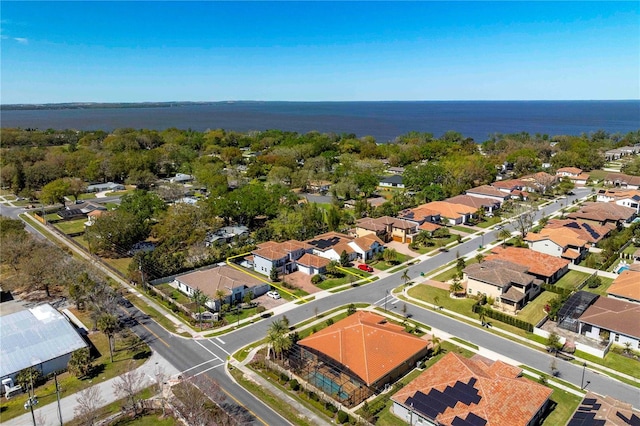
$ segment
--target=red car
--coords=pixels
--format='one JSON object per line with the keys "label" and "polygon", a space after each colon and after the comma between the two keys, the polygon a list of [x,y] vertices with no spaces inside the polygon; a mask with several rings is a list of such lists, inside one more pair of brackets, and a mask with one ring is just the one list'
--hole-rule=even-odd
{"label": "red car", "polygon": [[368,265],[364,264],[357,265],[359,269],[368,272],[372,272],[374,271],[372,267]]}

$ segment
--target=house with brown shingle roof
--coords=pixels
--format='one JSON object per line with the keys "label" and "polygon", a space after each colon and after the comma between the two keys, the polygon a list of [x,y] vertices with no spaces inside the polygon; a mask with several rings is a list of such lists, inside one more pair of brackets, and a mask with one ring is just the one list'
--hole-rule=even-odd
{"label": "house with brown shingle roof", "polygon": [[535,192],[544,193],[548,189],[552,187],[557,181],[557,177],[553,175],[549,174],[545,172],[539,172],[533,174],[521,177],[520,180],[524,183],[523,190],[531,192]]}
{"label": "house with brown shingle roof", "polygon": [[523,370],[500,361],[493,361],[477,356],[467,359],[451,351],[420,375],[392,396],[393,405],[392,410],[395,415],[412,425],[490,425],[529,426],[539,424],[547,408],[553,390],[520,376]]}
{"label": "house with brown shingle roof", "polygon": [[615,298],[629,302],[640,303],[640,272],[632,270],[625,270],[616,278],[607,290],[607,293],[610,298]]}
{"label": "house with brown shingle roof", "polygon": [[271,287],[256,278],[230,267],[225,265],[211,268],[194,271],[186,274],[176,276],[174,280],[174,284],[177,289],[189,296],[193,295],[195,290],[199,290],[210,298],[206,305],[211,309],[217,311],[220,309],[220,301],[219,292],[224,293],[223,303],[232,304],[242,302],[245,295],[250,292],[254,298],[266,293]]}
{"label": "house with brown shingle roof", "polygon": [[417,233],[418,223],[413,221],[385,216],[377,218],[362,218],[357,220],[354,231],[357,236],[361,236],[374,234],[385,242],[392,241],[396,241],[404,243],[411,242],[413,236]]}
{"label": "house with brown shingle roof", "polygon": [[497,201],[501,203],[511,198],[510,193],[506,193],[495,187],[488,185],[483,185],[478,187],[472,188],[466,191],[465,190],[465,194],[470,196],[484,198],[489,198]]}
{"label": "house with brown shingle roof", "polygon": [[593,222],[602,225],[609,224],[613,224],[616,226],[620,226],[624,223],[630,223],[636,216],[636,211],[632,208],[610,203],[586,202],[578,211],[567,214],[567,217],[571,219],[577,219],[588,222]]}
{"label": "house with brown shingle roof", "polygon": [[467,294],[472,295],[478,295],[482,294],[495,300],[495,305],[510,313],[514,313],[523,308],[527,302],[534,299],[540,292],[540,285],[542,281],[527,273],[529,267],[498,259],[494,259],[467,266],[463,271],[463,280],[466,284]]}
{"label": "house with brown shingle roof", "polygon": [[486,257],[485,260],[502,260],[528,267],[527,273],[534,276],[548,284],[554,283],[568,271],[569,260],[549,255],[526,248],[516,247],[508,247],[504,248],[497,246],[491,250],[491,254]]}
{"label": "house with brown shingle roof", "polygon": [[[427,355],[429,342],[406,332],[402,326],[390,323],[381,315],[366,311],[357,311],[356,313],[297,342],[302,354],[301,358],[312,360],[316,364],[328,364],[350,376],[353,380],[373,390],[381,390],[384,385],[393,381],[415,367],[416,363]],[[352,405],[360,402],[352,401]]]}
{"label": "house with brown shingle roof", "polygon": [[579,326],[578,332],[583,335],[597,341],[601,341],[603,337],[609,334],[608,340],[618,345],[622,346],[626,343],[630,344],[633,350],[640,349],[640,304],[623,301],[615,298],[604,297],[600,297],[578,318]]}
{"label": "house with brown shingle roof", "polygon": [[500,202],[496,200],[488,198],[476,197],[469,195],[459,195],[446,199],[445,201],[456,204],[460,204],[475,208],[476,210],[480,209],[484,209],[486,213],[492,214],[496,210],[500,208]]}
{"label": "house with brown shingle roof", "polygon": [[[285,274],[293,272],[300,269],[297,262],[303,255],[312,253],[313,247],[306,243],[295,240],[290,240],[281,243],[272,241],[259,244],[256,249],[252,251],[253,261],[253,267],[256,272],[269,276],[272,269],[276,269],[279,274]],[[307,271],[311,265],[308,256],[306,259],[307,264],[300,270]],[[311,273],[323,273],[323,268],[319,267],[314,269]],[[322,261],[316,260],[314,264],[320,264]]]}
{"label": "house with brown shingle roof", "polygon": [[617,173],[613,172],[607,174],[604,179],[604,183],[610,186],[629,189],[640,189],[640,176],[633,176],[622,173]]}

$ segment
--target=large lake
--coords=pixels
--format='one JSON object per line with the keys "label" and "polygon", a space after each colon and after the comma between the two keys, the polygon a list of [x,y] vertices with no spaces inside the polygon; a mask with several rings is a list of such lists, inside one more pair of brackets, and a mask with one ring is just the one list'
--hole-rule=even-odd
{"label": "large lake", "polygon": [[623,101],[476,101],[372,102],[222,102],[202,104],[190,104],[171,107],[135,108],[42,109],[36,110],[1,110],[1,127],[13,127],[47,129],[109,130],[126,127],[156,129],[160,130],[172,127],[202,131],[219,128],[244,132],[254,130],[279,129],[304,133],[313,130],[338,133],[353,133],[359,136],[372,135],[379,142],[386,142],[410,131],[428,132],[438,137],[448,130],[454,130],[481,143],[495,133],[516,133],[523,132],[553,135],[590,133],[601,129],[611,133],[624,133],[640,130],[640,100]]}

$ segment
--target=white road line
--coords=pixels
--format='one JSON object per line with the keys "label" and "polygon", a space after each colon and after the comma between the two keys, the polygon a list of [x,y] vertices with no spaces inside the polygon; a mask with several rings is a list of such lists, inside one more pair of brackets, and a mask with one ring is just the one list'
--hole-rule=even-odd
{"label": "white road line", "polygon": [[217,365],[213,366],[198,373],[193,376],[194,377],[196,377],[211,370],[225,365],[225,363],[224,362]]}
{"label": "white road line", "polygon": [[224,352],[228,355],[232,355],[229,352],[219,345],[215,343],[215,342],[210,339],[209,342],[211,343]]}
{"label": "white road line", "polygon": [[385,297],[382,297],[384,298],[377,300],[379,301],[374,302],[375,305],[382,304],[387,297],[386,295]]}
{"label": "white road line", "polygon": [[197,365],[191,367],[181,372],[180,374],[183,374],[189,371],[197,368],[203,365],[216,361],[220,360],[216,355],[216,358],[203,362]]}
{"label": "white road line", "polygon": [[221,360],[222,359],[218,357],[217,354],[216,354],[206,347],[201,343],[197,340],[195,340],[195,342],[212,355],[217,359]]}
{"label": "white road line", "polygon": [[226,344],[223,340],[218,337],[216,337],[216,341],[217,340],[223,344]]}

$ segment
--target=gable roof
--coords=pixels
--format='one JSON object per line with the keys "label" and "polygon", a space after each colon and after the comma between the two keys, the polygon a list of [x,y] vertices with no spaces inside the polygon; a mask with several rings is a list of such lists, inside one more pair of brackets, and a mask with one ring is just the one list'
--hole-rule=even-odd
{"label": "gable roof", "polygon": [[68,320],[59,312],[49,304],[42,304],[26,310],[22,310],[11,314],[0,316],[0,364],[0,377],[11,375],[19,371],[54,359],[87,346],[85,342]]}
{"label": "gable roof", "polygon": [[557,169],[556,173],[568,173],[576,175],[580,175],[581,174],[583,170],[579,168],[573,167],[565,167]]}
{"label": "gable roof", "polygon": [[354,244],[362,250],[365,251],[370,250],[376,243],[382,247],[385,243],[379,238],[375,235],[371,234],[370,235],[366,235],[356,238],[350,242]]}
{"label": "gable roof", "polygon": [[406,209],[399,213],[399,216],[405,219],[420,221],[423,221],[426,217],[440,216],[440,211],[433,208],[428,207],[427,203],[411,209]]}
{"label": "gable roof", "polygon": [[295,240],[290,240],[280,243],[272,241],[265,242],[258,245],[258,248],[252,251],[253,254],[269,260],[276,260],[281,259],[287,256],[292,252],[298,250],[309,250],[313,247],[306,243]]}
{"label": "gable roof", "polygon": [[527,425],[544,405],[554,391],[542,385],[521,377],[521,369],[499,361],[492,362],[478,357],[467,359],[453,352],[449,352],[440,360],[392,396],[392,400],[406,406],[415,398],[424,395],[427,399],[431,397],[449,404],[441,403],[439,409],[432,410],[430,414],[422,413],[417,403],[412,409],[435,420],[444,425],[459,424],[460,420],[477,417],[486,421],[478,424],[521,426]]}
{"label": "gable roof", "polygon": [[502,180],[494,182],[490,185],[496,188],[501,188],[510,190],[523,188],[523,187],[527,185],[521,180],[517,179],[510,179],[506,180]]}
{"label": "gable roof", "polygon": [[395,218],[388,216],[384,216],[377,218],[361,218],[356,221],[356,226],[365,229],[377,232],[386,230],[390,225],[392,228],[403,229],[412,229],[417,227],[417,223],[402,219]]}
{"label": "gable roof", "polygon": [[613,295],[634,300],[640,302],[640,272],[631,270],[625,270],[618,276],[607,290],[607,293]]}
{"label": "gable roof", "polygon": [[607,182],[617,183],[631,185],[636,186],[640,186],[640,176],[633,176],[622,173],[617,173],[613,172],[607,174],[604,179],[606,183]]}
{"label": "gable roof", "polygon": [[579,321],[599,327],[604,329],[640,339],[640,321],[637,320],[640,318],[640,304],[632,303],[613,298],[599,297],[594,304],[589,307],[579,318]]}
{"label": "gable roof", "polygon": [[488,255],[484,261],[497,260],[502,260],[528,267],[528,273],[541,276],[551,277],[570,263],[568,260],[532,250],[527,248],[511,247],[503,248],[498,246],[491,250],[492,254]]}
{"label": "gable roof", "polygon": [[573,230],[562,227],[560,228],[544,228],[538,233],[528,232],[525,238],[525,241],[535,242],[536,241],[549,240],[563,248],[566,249],[570,246],[579,247],[586,247],[587,241],[579,237]]}
{"label": "gable roof", "polygon": [[368,385],[371,385],[420,352],[426,350],[428,343],[424,340],[405,332],[402,326],[389,323],[380,315],[371,312],[357,311],[356,313],[298,342],[301,346],[310,348],[331,358],[348,368]]}

